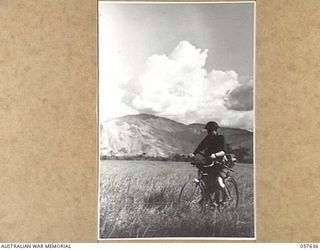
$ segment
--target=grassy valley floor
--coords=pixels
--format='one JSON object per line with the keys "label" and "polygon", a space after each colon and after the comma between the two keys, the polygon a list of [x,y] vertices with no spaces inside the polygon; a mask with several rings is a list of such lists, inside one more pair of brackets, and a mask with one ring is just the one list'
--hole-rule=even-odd
{"label": "grassy valley floor", "polygon": [[210,210],[203,214],[192,210],[180,210],[178,206],[178,199],[181,188],[185,182],[197,176],[197,169],[187,162],[172,162],[138,161],[105,160],[100,162],[100,238],[129,238],[178,237],[235,237],[239,238],[254,237],[254,203],[253,164],[235,164],[233,175],[238,184],[240,197],[238,209],[225,209],[220,212],[216,210]]}

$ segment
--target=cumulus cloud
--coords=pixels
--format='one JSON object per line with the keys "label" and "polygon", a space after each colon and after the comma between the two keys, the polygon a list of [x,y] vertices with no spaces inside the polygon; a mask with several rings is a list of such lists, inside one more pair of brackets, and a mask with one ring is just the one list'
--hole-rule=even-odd
{"label": "cumulus cloud", "polygon": [[250,92],[247,88],[250,84],[244,85],[239,81],[237,72],[231,70],[227,71],[213,70],[209,72],[204,68],[208,55],[208,51],[197,48],[186,41],[181,41],[173,51],[168,55],[154,55],[148,58],[143,71],[135,77],[119,86],[123,90],[122,102],[129,107],[138,112],[150,113],[169,118],[185,123],[206,122],[209,120],[215,120],[223,126],[238,127],[252,129],[252,124],[253,112],[248,108],[252,102],[252,96],[246,92]]}
{"label": "cumulus cloud", "polygon": [[253,86],[252,81],[247,82],[249,83],[242,84],[236,88],[232,90],[227,93],[224,99],[224,103],[227,108],[230,109],[240,111],[248,111],[253,109]]}

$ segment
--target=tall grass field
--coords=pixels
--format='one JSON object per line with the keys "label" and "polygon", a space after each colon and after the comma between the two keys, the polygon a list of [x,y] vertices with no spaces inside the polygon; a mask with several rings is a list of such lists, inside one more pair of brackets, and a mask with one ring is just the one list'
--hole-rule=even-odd
{"label": "tall grass field", "polygon": [[232,174],[238,183],[239,193],[239,204],[237,208],[227,208],[220,211],[216,209],[209,209],[202,213],[197,210],[180,210],[178,204],[179,194],[183,184],[197,176],[197,169],[187,162],[175,162],[103,160],[100,163],[100,221],[99,225],[100,231],[100,238],[138,238],[179,237],[234,237],[241,238],[254,237],[254,198],[253,175],[253,165],[236,163]]}

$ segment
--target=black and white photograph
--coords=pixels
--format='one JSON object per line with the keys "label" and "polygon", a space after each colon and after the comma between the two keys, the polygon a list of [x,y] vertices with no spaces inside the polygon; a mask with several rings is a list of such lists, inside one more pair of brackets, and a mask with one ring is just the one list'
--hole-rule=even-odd
{"label": "black and white photograph", "polygon": [[99,1],[98,6],[99,75],[99,228],[99,239],[218,239],[255,239],[255,122],[255,1],[243,2],[117,2]]}

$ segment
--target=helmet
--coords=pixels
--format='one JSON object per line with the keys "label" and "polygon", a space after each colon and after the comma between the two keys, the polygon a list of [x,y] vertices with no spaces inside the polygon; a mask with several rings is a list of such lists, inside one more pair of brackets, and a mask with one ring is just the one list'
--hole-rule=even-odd
{"label": "helmet", "polygon": [[210,130],[216,130],[220,127],[219,126],[215,121],[211,121],[207,123],[205,127],[205,129]]}

